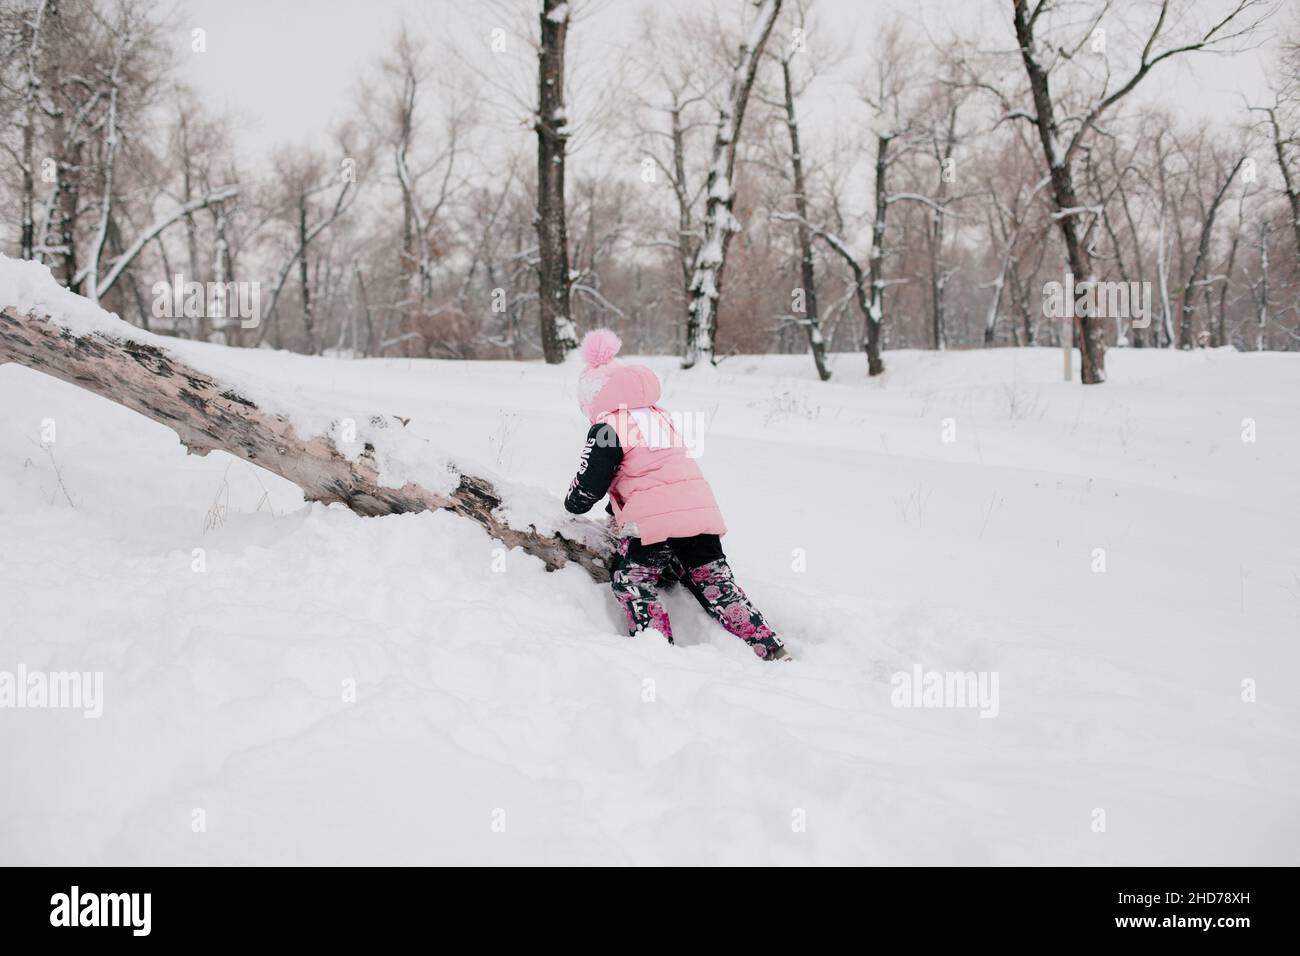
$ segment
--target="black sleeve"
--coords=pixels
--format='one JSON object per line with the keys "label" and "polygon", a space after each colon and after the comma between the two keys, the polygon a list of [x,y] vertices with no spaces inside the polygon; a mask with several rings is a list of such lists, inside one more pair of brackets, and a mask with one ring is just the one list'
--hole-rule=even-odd
{"label": "black sleeve", "polygon": [[624,455],[616,433],[610,425],[598,423],[589,430],[576,475],[570,485],[565,502],[566,511],[576,514],[587,513],[608,491]]}

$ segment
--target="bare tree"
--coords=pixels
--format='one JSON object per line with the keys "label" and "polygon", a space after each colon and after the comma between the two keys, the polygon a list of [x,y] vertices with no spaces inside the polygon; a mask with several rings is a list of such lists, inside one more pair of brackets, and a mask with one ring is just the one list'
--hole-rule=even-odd
{"label": "bare tree", "polygon": [[445,53],[431,54],[427,46],[404,24],[399,28],[389,53],[379,62],[377,79],[360,85],[358,111],[365,119],[370,152],[385,159],[379,164],[384,183],[393,186],[400,209],[400,236],[386,236],[382,241],[396,267],[395,283],[383,276],[385,287],[395,293],[385,309],[395,314],[410,343],[423,338],[426,348],[435,336],[436,320],[445,305],[435,303],[435,271],[447,254],[455,201],[473,178],[468,157],[474,147],[471,138],[477,124],[472,108],[474,93],[459,68],[448,66],[456,60]]}
{"label": "bare tree", "polygon": [[962,44],[955,42],[946,48],[940,47],[935,50],[944,67],[929,86],[931,93],[928,115],[918,120],[926,150],[935,163],[934,191],[928,193],[931,201],[926,237],[927,257],[929,270],[933,347],[938,350],[946,349],[948,344],[946,289],[954,271],[947,258],[947,224],[952,213],[949,207],[966,197],[951,195],[951,186],[956,180],[956,151],[964,136],[959,117],[973,90],[962,76],[966,56]]}
{"label": "bare tree", "polygon": [[1202,179],[1203,174],[1198,164],[1196,180],[1206,182],[1213,193],[1207,206],[1199,195],[1202,226],[1191,270],[1184,283],[1179,328],[1179,347],[1185,349],[1191,349],[1196,343],[1194,296],[1205,279],[1205,270],[1216,216],[1229,187],[1245,160],[1245,155],[1240,155],[1226,172],[1224,162],[1219,158],[1218,151],[1206,146],[1210,168],[1208,177]]}
{"label": "bare tree", "polygon": [[[812,70],[799,82],[794,77],[796,59],[808,60],[807,39],[810,31],[809,12],[811,0],[798,0],[793,8],[792,42],[772,54],[781,70],[781,96],[779,106],[790,141],[790,159],[798,250],[803,311],[795,318],[806,330],[810,350],[820,380],[825,381],[832,377],[826,361],[826,344],[820,326],[816,282],[816,273],[811,230],[807,224],[809,219],[808,189],[795,102],[816,75]],[[827,61],[817,60],[823,67]]]}
{"label": "bare tree", "polygon": [[728,91],[720,109],[706,185],[706,210],[703,225],[704,235],[694,263],[683,368],[692,368],[699,360],[714,361],[717,311],[727,250],[731,237],[740,227],[733,213],[736,192],[734,179],[736,154],[746,106],[762,52],[780,9],[782,0],[752,0],[754,18],[740,43]]}
{"label": "bare tree", "polygon": [[11,13],[17,22],[12,25],[6,23],[6,57],[22,66],[15,76],[19,102],[18,118],[21,129],[21,144],[18,151],[8,150],[18,166],[21,178],[20,193],[21,197],[19,258],[33,259],[35,242],[35,145],[37,137],[38,92],[41,84],[39,66],[42,54],[42,27],[49,0],[36,0],[33,4],[16,6]]}
{"label": "bare tree", "polygon": [[[317,352],[323,343],[317,332],[312,296],[313,284],[310,271],[310,246],[318,236],[337,221],[353,203],[357,194],[355,177],[348,167],[333,168],[323,156],[307,151],[292,151],[281,154],[278,164],[283,184],[283,192],[278,214],[289,231],[287,246],[289,252],[275,276],[269,301],[263,309],[263,320],[258,328],[259,343],[272,328],[277,346],[283,344],[283,333],[277,316],[289,271],[297,264],[301,313],[306,351]],[[319,205],[316,197],[333,191],[333,204]]]}
{"label": "bare tree", "polygon": [[[1108,64],[1105,68],[1100,89],[1086,101],[1080,114],[1057,118],[1061,102],[1053,91],[1052,72],[1060,66],[1096,53],[1099,23],[1110,8],[1110,1],[1094,3],[1082,21],[1076,4],[1067,12],[1071,23],[1082,22],[1087,26],[1081,37],[1048,45],[1039,35],[1053,13],[1066,5],[1058,0],[1013,0],[1013,21],[1019,54],[1029,83],[1033,112],[1016,111],[1036,126],[1052,185],[1052,196],[1070,270],[1079,281],[1092,277],[1091,254],[1082,240],[1080,219],[1097,214],[1094,208],[1081,205],[1072,164],[1100,119],[1118,102],[1132,92],[1157,64],[1174,56],[1194,51],[1219,49],[1250,34],[1263,15],[1253,16],[1262,5],[1258,0],[1236,0],[1228,13],[1195,35],[1169,40],[1165,31],[1183,19],[1168,0],[1160,0],[1152,27],[1146,32],[1137,66],[1113,88]],[[1105,382],[1105,326],[1103,318],[1086,315],[1087,308],[1075,308],[1075,325],[1081,356],[1081,380],[1085,385]],[[1065,125],[1074,126],[1067,138]],[[1157,53],[1162,40],[1169,44]]]}
{"label": "bare tree", "polygon": [[[669,14],[651,5],[624,47],[588,57],[581,46],[602,44],[602,18],[622,14],[617,4],[493,0],[474,6],[477,38],[434,48],[413,31],[394,35],[347,114],[360,127],[360,150],[317,149],[307,177],[279,150],[261,177],[234,161],[235,119],[210,112],[178,79],[165,15],[144,0],[10,0],[0,9],[0,209],[4,252],[47,263],[61,283],[154,331],[238,345],[469,359],[529,357],[593,324],[616,326],[631,350],[680,353],[686,365],[715,357],[719,320],[746,315],[726,337],[734,351],[810,351],[819,377],[830,374],[830,350],[863,346],[869,373],[880,374],[887,347],[1059,343],[1062,328],[1041,321],[1043,279],[1083,268],[1076,281],[1149,281],[1158,291],[1149,330],[1120,315],[1080,316],[1065,340],[1084,349],[1086,381],[1105,376],[1097,355],[1110,345],[1185,346],[1192,342],[1300,350],[1300,187],[1295,156],[1300,113],[1300,47],[1287,34],[1266,66],[1271,93],[1241,106],[1260,138],[1258,187],[1244,162],[1225,187],[1235,154],[1212,166],[1208,144],[1229,142],[1237,116],[1192,123],[1127,95],[1164,60],[1188,51],[1246,49],[1267,0],[1221,0],[1217,22],[1202,23],[1214,7],[1185,0],[1022,0],[1007,11],[1018,36],[1014,52],[931,38],[928,18],[878,25],[866,85],[837,56],[839,39],[810,19],[815,0],[745,1],[739,23],[704,5]],[[161,313],[158,278],[210,281],[206,309]],[[243,332],[220,290],[261,278],[261,328]],[[819,108],[836,85],[856,86],[870,112],[860,124]],[[343,156],[357,156],[364,189],[334,172]]]}
{"label": "bare tree", "polygon": [[[983,343],[985,347],[995,344],[997,320],[1008,281],[1014,281],[1012,273],[1018,266],[1019,243],[1026,226],[1030,221],[1034,201],[1048,183],[1046,177],[1033,186],[1017,176],[1009,201],[1004,200],[991,176],[985,184],[989,201],[986,207],[989,235],[997,256],[997,272],[987,284],[991,291],[984,324]],[[1035,339],[1034,323],[1026,321],[1024,329],[1026,344],[1033,344]]]}
{"label": "bare tree", "polygon": [[[693,162],[696,133],[709,125],[705,112],[709,96],[719,81],[709,42],[715,34],[714,25],[692,12],[667,20],[646,13],[633,52],[639,64],[639,79],[632,86],[638,107],[630,114],[631,132],[653,168],[651,177],[656,183],[661,176],[672,193],[672,216],[661,231],[656,225],[642,241],[642,246],[667,248],[673,253],[673,266],[680,278],[681,313],[689,311],[694,264],[701,238],[696,215],[706,184],[704,166]],[[674,327],[679,349],[683,326]]]}
{"label": "bare tree", "polygon": [[1288,151],[1295,143],[1295,135],[1285,133],[1279,117],[1282,105],[1275,99],[1274,105],[1266,107],[1249,107],[1252,111],[1264,113],[1276,161],[1282,180],[1284,196],[1290,210],[1290,218],[1296,245],[1296,257],[1300,261],[1300,186],[1292,169]]}
{"label": "bare tree", "polygon": [[1266,346],[1266,331],[1270,318],[1272,304],[1270,283],[1272,278],[1269,251],[1271,229],[1267,221],[1261,219],[1257,225],[1257,240],[1253,243],[1258,253],[1258,275],[1252,280],[1247,277],[1255,312],[1255,333],[1253,337],[1253,346],[1255,351],[1263,351]]}
{"label": "bare tree", "polygon": [[[888,179],[891,166],[907,153],[893,148],[896,139],[910,149],[909,137],[913,133],[909,105],[903,100],[912,80],[910,68],[912,50],[904,39],[899,22],[895,21],[879,33],[868,78],[862,90],[862,98],[872,111],[872,130],[875,140],[874,167],[874,207],[869,258],[869,303],[866,310],[864,344],[868,362],[868,374],[872,376],[884,373],[884,364],[881,354],[885,285],[884,267],[888,210],[894,202],[906,199],[929,203],[928,198],[912,193],[889,194]],[[844,252],[832,243],[831,247],[847,259]],[[861,283],[854,268],[855,282]]]}
{"label": "bare tree", "polygon": [[565,46],[570,20],[570,5],[562,0],[542,0],[540,11],[540,41],[538,49],[538,102],[534,126],[538,139],[536,227],[539,247],[539,295],[542,348],[547,363],[561,362],[566,352],[577,345],[576,326],[571,316],[571,298],[565,199],[565,160],[569,131],[564,92],[565,74]]}
{"label": "bare tree", "polygon": [[[918,193],[889,191],[889,173],[892,166],[913,149],[912,104],[906,102],[905,95],[912,87],[912,50],[904,38],[900,22],[894,21],[878,32],[867,77],[861,90],[861,97],[871,110],[870,136],[874,139],[874,205],[871,217],[870,246],[864,263],[843,237],[844,225],[837,195],[832,198],[831,215],[837,222],[834,228],[803,220],[812,235],[819,239],[847,265],[852,276],[851,293],[863,317],[864,329],[862,341],[868,362],[868,375],[881,375],[885,368],[882,355],[885,288],[892,282],[885,275],[887,217],[890,207],[898,202],[913,201],[935,208],[934,200]],[[778,213],[773,219],[799,222],[799,216]],[[903,149],[894,148],[897,140]]]}
{"label": "bare tree", "polygon": [[154,223],[139,233],[134,240],[114,261],[110,269],[97,284],[97,295],[100,299],[105,295],[136,257],[169,226],[197,211],[231,198],[238,194],[239,188],[235,183],[214,189],[171,211],[161,214]]}
{"label": "bare tree", "polygon": [[[774,214],[774,219],[793,221],[802,225],[815,237],[820,239],[838,256],[845,262],[851,272],[853,298],[861,312],[868,335],[868,346],[869,374],[880,374],[884,369],[879,353],[879,323],[875,318],[881,299],[884,283],[876,278],[868,278],[876,275],[874,259],[866,269],[858,258],[840,236],[805,220],[798,220],[793,214]],[[871,334],[873,328],[877,331],[874,339]]]}

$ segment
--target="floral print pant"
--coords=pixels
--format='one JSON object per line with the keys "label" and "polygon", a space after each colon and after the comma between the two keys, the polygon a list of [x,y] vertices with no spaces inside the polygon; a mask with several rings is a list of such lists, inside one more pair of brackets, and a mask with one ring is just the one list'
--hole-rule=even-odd
{"label": "floral print pant", "polygon": [[637,547],[637,560],[628,559],[630,538],[620,540],[618,561],[612,573],[611,586],[627,617],[630,635],[654,628],[672,642],[672,631],[667,612],[659,598],[658,589],[661,584],[678,580],[693,594],[702,607],[728,631],[748,643],[761,659],[784,645],[735,581],[732,571],[724,557],[693,568],[684,567],[667,542],[659,545]]}

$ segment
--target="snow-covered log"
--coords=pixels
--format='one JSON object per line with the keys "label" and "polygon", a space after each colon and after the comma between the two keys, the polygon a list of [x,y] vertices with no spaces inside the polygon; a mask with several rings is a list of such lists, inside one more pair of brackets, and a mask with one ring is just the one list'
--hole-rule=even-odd
{"label": "snow-covered log", "polygon": [[[260,404],[254,391],[206,368],[201,356],[221,354],[213,350],[182,356],[169,340],[141,331],[57,286],[43,266],[22,262],[25,270],[39,270],[54,290],[43,297],[31,295],[32,273],[16,270],[17,262],[0,256],[0,364],[14,362],[80,387],[139,413],[174,430],[189,452],[203,455],[216,448],[257,465],[299,486],[308,501],[339,502],[358,514],[370,516],[443,509],[471,518],[495,539],[541,559],[551,571],[576,562],[597,582],[608,580],[608,542],[602,526],[566,515],[530,524],[508,509],[510,492],[499,490],[491,480],[463,472],[450,460],[421,482],[383,480],[386,446],[399,453],[407,420],[395,415],[375,415],[357,431],[362,439],[351,454],[339,446],[337,420],[318,433],[307,433],[292,416]],[[330,421],[329,410],[313,409],[320,420]]]}

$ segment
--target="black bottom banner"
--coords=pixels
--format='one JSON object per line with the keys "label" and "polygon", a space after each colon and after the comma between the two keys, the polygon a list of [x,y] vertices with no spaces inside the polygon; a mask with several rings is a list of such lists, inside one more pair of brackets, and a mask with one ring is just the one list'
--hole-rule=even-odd
{"label": "black bottom banner", "polygon": [[286,940],[335,946],[453,931],[491,942],[549,927],[559,931],[576,917],[587,931],[609,925],[614,933],[655,936],[664,922],[697,924],[712,909],[731,942],[750,925],[765,938],[811,922],[821,938],[834,929],[864,935],[922,932],[924,941],[991,944],[1016,941],[1105,939],[1180,946],[1195,940],[1229,947],[1262,936],[1273,939],[1287,926],[1283,900],[1294,874],[1279,869],[842,869],[826,872],[679,871],[651,888],[632,873],[611,878],[580,868],[538,880],[531,871],[515,884],[509,871],[396,869],[154,868],[11,868],[0,908],[7,943],[146,944],[150,941],[207,945]]}

